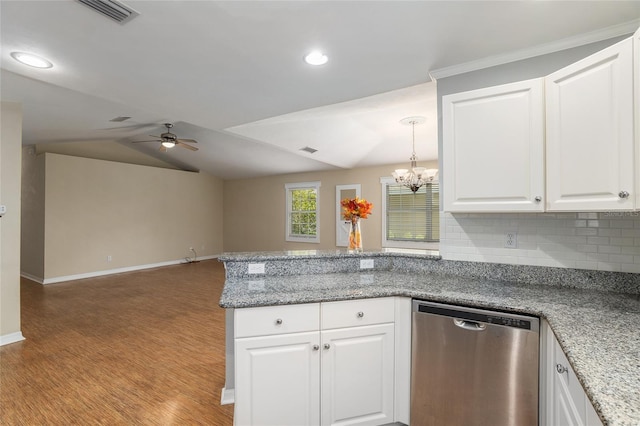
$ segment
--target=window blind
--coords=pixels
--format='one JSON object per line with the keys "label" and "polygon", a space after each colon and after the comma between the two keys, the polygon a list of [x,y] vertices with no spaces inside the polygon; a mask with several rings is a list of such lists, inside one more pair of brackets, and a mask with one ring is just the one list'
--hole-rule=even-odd
{"label": "window blind", "polygon": [[437,183],[423,185],[415,194],[405,186],[392,184],[387,185],[386,198],[386,208],[387,222],[386,236],[387,240],[419,242],[439,242],[439,187]]}

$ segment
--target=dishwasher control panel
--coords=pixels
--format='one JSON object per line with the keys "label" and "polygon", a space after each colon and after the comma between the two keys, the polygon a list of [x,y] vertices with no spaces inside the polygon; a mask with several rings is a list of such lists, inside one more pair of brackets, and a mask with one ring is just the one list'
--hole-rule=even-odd
{"label": "dishwasher control panel", "polygon": [[502,313],[492,311],[488,311],[472,308],[460,308],[452,306],[440,304],[431,304],[428,302],[416,303],[418,312],[439,315],[466,320],[527,330],[537,331],[537,327],[531,325],[538,325],[538,319],[533,317],[529,318],[523,315]]}
{"label": "dishwasher control panel", "polygon": [[502,316],[491,315],[487,315],[485,322],[500,325],[518,328],[530,330],[531,328],[531,321],[522,319],[506,317]]}

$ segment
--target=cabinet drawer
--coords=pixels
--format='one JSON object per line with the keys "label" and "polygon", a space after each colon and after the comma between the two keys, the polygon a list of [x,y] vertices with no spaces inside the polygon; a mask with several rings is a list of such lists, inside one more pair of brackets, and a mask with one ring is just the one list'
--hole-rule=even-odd
{"label": "cabinet drawer", "polygon": [[394,322],[394,313],[395,305],[393,296],[388,298],[366,299],[345,301],[321,303],[321,315],[322,329],[340,328]]}
{"label": "cabinet drawer", "polygon": [[310,304],[302,304],[235,309],[235,337],[241,337],[260,336],[301,332],[319,330],[319,303],[314,303]]}

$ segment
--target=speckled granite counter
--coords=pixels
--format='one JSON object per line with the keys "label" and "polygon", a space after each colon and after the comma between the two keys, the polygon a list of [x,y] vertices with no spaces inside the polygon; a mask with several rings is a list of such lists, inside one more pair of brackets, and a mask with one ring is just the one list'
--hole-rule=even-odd
{"label": "speckled granite counter", "polygon": [[[523,267],[525,278],[517,282],[485,278],[492,274],[482,273],[476,278],[468,271],[469,265],[457,265],[428,256],[417,263],[405,262],[410,254],[398,256],[389,263],[379,262],[388,269],[374,269],[361,272],[326,273],[310,275],[289,274],[228,277],[220,302],[221,307],[233,308],[328,301],[391,296],[403,296],[462,305],[533,314],[547,319],[593,404],[606,425],[640,425],[640,333],[637,326],[640,322],[640,297],[636,291],[636,275],[611,275],[568,270],[564,272],[562,286],[532,284],[531,276],[547,272]],[[631,289],[633,293],[604,292],[591,289],[591,282],[604,278],[622,282],[619,287]],[[266,261],[270,255],[261,254],[244,257],[231,255],[223,257],[226,261]],[[503,269],[498,275],[511,277],[520,268],[507,265],[497,265]],[[382,254],[364,253],[359,257],[386,256]],[[576,283],[571,283],[574,272]],[[460,270],[466,270],[466,274],[460,275]]]}

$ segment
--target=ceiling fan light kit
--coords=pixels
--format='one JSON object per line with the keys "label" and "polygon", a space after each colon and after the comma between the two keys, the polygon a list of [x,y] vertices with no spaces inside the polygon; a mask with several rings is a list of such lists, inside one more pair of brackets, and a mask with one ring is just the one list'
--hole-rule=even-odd
{"label": "ceiling fan light kit", "polygon": [[168,130],[160,135],[161,136],[149,135],[157,139],[153,140],[139,141],[133,141],[133,143],[159,142],[161,143],[160,150],[162,152],[166,152],[168,148],[169,150],[177,145],[182,147],[196,152],[199,148],[189,145],[191,143],[197,143],[197,141],[192,139],[179,139],[176,134],[172,133],[170,130],[174,125],[170,123],[165,123],[164,125]]}

